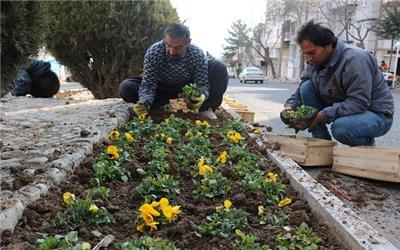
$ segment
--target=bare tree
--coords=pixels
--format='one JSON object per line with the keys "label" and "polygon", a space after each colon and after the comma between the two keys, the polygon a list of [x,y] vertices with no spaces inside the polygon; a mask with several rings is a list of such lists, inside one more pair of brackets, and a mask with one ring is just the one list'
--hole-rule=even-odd
{"label": "bare tree", "polygon": [[359,0],[331,0],[326,2],[320,6],[320,10],[324,17],[327,19],[328,23],[334,24],[338,23],[342,29],[336,34],[339,38],[344,32],[345,36],[345,43],[352,43],[354,40],[358,42],[356,45],[364,49],[366,44],[364,42],[367,37],[369,32],[373,30],[376,23],[380,19],[381,15],[377,17],[366,17],[361,20],[355,20],[355,15],[360,2]]}
{"label": "bare tree", "polygon": [[256,51],[256,53],[260,55],[265,63],[265,68],[266,76],[268,73],[268,68],[270,67],[273,78],[276,78],[276,73],[274,65],[270,55],[271,49],[275,48],[276,45],[279,40],[279,36],[278,38],[272,46],[268,46],[268,41],[271,35],[272,31],[273,30],[269,29],[265,23],[259,23],[253,30],[253,36],[248,38],[250,46]]}

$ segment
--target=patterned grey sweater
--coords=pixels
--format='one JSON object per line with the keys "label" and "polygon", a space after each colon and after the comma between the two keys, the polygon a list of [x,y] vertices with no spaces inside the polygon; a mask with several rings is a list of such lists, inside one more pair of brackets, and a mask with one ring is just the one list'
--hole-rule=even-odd
{"label": "patterned grey sweater", "polygon": [[185,55],[180,60],[171,60],[166,54],[165,44],[163,40],[152,45],[146,52],[144,60],[144,67],[142,83],[139,89],[139,101],[143,103],[147,106],[151,106],[154,100],[157,86],[161,85],[166,86],[170,86],[174,88],[180,88],[189,83],[195,83],[200,88],[202,92],[207,98],[209,94],[208,69],[208,64],[207,57],[201,49],[195,45],[191,44],[188,48]]}

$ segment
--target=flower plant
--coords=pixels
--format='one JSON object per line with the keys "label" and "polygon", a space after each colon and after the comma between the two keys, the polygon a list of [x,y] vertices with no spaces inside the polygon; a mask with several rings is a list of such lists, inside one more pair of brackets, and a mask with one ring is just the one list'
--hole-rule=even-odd
{"label": "flower plant", "polygon": [[244,228],[248,223],[247,218],[245,212],[241,209],[231,208],[231,204],[229,200],[229,202],[224,202],[224,206],[218,206],[217,211],[213,214],[205,218],[197,228],[200,233],[210,235],[216,236],[222,238],[228,238],[234,230]]}
{"label": "flower plant", "polygon": [[154,231],[158,229],[156,225],[163,224],[169,224],[176,220],[178,215],[181,213],[180,206],[172,206],[167,198],[163,197],[158,201],[153,201],[150,203],[145,203],[140,206],[139,210],[140,214],[138,216],[138,223],[141,223],[137,227],[137,231],[143,232],[147,229]]}
{"label": "flower plant", "polygon": [[198,199],[202,197],[210,198],[219,197],[224,197],[229,191],[231,189],[229,180],[220,173],[218,172],[208,172],[204,177],[199,180],[198,179],[194,179],[195,188],[192,193],[194,198]]}
{"label": "flower plant", "polygon": [[86,242],[79,243],[78,240],[78,232],[76,231],[72,231],[65,235],[66,236],[61,235],[49,236],[47,234],[43,234],[42,237],[44,238],[40,238],[36,241],[37,245],[37,250],[90,250],[90,244]]}
{"label": "flower plant", "polygon": [[148,202],[154,200],[159,199],[166,196],[170,197],[174,197],[180,193],[179,182],[175,180],[172,176],[168,175],[159,175],[155,176],[151,176],[143,178],[141,182],[135,189],[134,195],[135,199],[143,200],[144,202]]}
{"label": "flower plant", "polygon": [[322,243],[322,239],[310,228],[309,228],[307,224],[303,222],[293,233],[289,232],[283,235],[281,234],[277,234],[275,242],[278,250],[291,249],[302,249],[317,250],[320,243]]}
{"label": "flower plant", "polygon": [[137,239],[128,241],[118,244],[118,249],[125,250],[178,250],[173,243],[165,239],[161,238],[154,238],[146,236],[144,236]]}
{"label": "flower plant", "polygon": [[77,228],[84,227],[96,228],[104,224],[111,222],[111,218],[105,208],[99,208],[92,202],[91,198],[87,198],[84,200],[75,198],[74,194],[67,192],[63,196],[65,205],[67,206],[65,211],[60,212],[51,220],[50,225],[52,227],[57,227],[68,228],[72,230]]}
{"label": "flower plant", "polygon": [[233,250],[247,250],[251,249],[252,250],[268,250],[270,249],[268,245],[260,245],[262,244],[255,242],[259,240],[258,239],[256,236],[248,235],[244,234],[241,230],[237,229],[236,228],[235,233],[240,239],[240,241],[236,240],[230,244]]}
{"label": "flower plant", "polygon": [[268,227],[276,227],[285,225],[287,223],[287,219],[289,217],[281,211],[266,211],[264,207],[263,206],[259,206],[258,209],[259,223]]}

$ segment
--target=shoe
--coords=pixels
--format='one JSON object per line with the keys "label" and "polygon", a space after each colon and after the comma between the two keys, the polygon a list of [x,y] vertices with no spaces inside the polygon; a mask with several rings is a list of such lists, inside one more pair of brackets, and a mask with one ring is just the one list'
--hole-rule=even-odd
{"label": "shoe", "polygon": [[214,112],[210,107],[209,109],[205,111],[199,112],[199,117],[205,119],[214,120],[218,119]]}

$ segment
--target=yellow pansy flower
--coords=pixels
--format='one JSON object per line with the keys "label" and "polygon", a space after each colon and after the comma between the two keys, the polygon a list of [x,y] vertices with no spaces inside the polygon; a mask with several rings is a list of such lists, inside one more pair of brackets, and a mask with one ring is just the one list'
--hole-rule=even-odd
{"label": "yellow pansy flower", "polygon": [[269,177],[265,180],[268,182],[276,182],[277,180],[278,174],[274,174],[273,172],[268,172],[267,175]]}
{"label": "yellow pansy flower", "polygon": [[156,225],[160,223],[157,222],[151,222],[153,223],[149,223],[145,225],[149,226],[151,231],[153,231],[157,230],[157,226]]}
{"label": "yellow pansy flower", "polygon": [[211,126],[209,124],[205,119],[202,124],[203,126],[207,128]]}
{"label": "yellow pansy flower", "polygon": [[99,209],[95,204],[91,204],[89,208],[89,211],[93,213],[96,213]]}
{"label": "yellow pansy flower", "polygon": [[81,245],[81,250],[90,250],[91,248],[91,247],[90,243],[86,242],[83,242]]}
{"label": "yellow pansy flower", "polygon": [[224,202],[224,206],[227,210],[228,209],[231,207],[232,203],[230,200],[225,200]]}
{"label": "yellow pansy flower", "polygon": [[118,139],[120,134],[119,131],[111,131],[109,134],[109,139],[112,140],[116,140]]}
{"label": "yellow pansy flower", "polygon": [[138,118],[140,122],[140,123],[144,123],[146,120],[146,115],[148,114],[140,114],[138,117]]}
{"label": "yellow pansy flower", "polygon": [[291,203],[293,201],[289,198],[287,197],[285,198],[278,203],[278,207],[283,207]]}
{"label": "yellow pansy flower", "polygon": [[202,124],[203,124],[201,120],[195,120],[195,124],[198,126],[202,126]]}
{"label": "yellow pansy flower", "polygon": [[142,205],[139,209],[139,211],[143,214],[150,214],[156,216],[160,216],[160,213],[156,210],[149,204],[146,203]]}
{"label": "yellow pansy flower", "polygon": [[259,129],[257,128],[252,132],[255,134],[260,134],[263,132]]}
{"label": "yellow pansy flower", "polygon": [[112,146],[108,146],[107,149],[108,158],[111,159],[118,159],[119,157],[118,148],[116,146],[110,145]]}
{"label": "yellow pansy flower", "polygon": [[213,171],[212,167],[208,166],[210,165],[205,165],[205,164],[199,167],[199,175],[204,176],[208,173],[212,173]]}
{"label": "yellow pansy flower", "polygon": [[261,205],[259,206],[258,207],[258,215],[260,215],[260,216],[264,214],[265,208]]}
{"label": "yellow pansy flower", "polygon": [[145,214],[141,214],[142,217],[146,224],[147,225],[154,222],[154,219],[152,215],[147,213]]}
{"label": "yellow pansy flower", "polygon": [[186,137],[191,137],[192,136],[192,132],[191,131],[187,131],[185,134]]}
{"label": "yellow pansy flower", "polygon": [[153,201],[151,204],[152,207],[158,207],[159,206],[159,202]]}
{"label": "yellow pansy flower", "polygon": [[204,158],[203,157],[201,158],[200,159],[197,165],[198,165],[199,168],[204,165]]}
{"label": "yellow pansy flower", "polygon": [[166,144],[171,145],[174,139],[172,137],[168,137],[166,140]]}
{"label": "yellow pansy flower", "polygon": [[162,211],[164,215],[167,219],[170,223],[171,222],[176,219],[176,217],[180,212],[180,206],[176,206],[172,207],[171,205],[166,205],[162,210]]}
{"label": "yellow pansy flower", "polygon": [[137,231],[139,231],[143,233],[145,228],[145,224],[143,223],[141,224],[136,227]]}
{"label": "yellow pansy flower", "polygon": [[226,164],[227,157],[227,153],[228,152],[224,151],[217,157],[217,160],[216,158],[217,163],[219,162],[224,164],[225,162]]}
{"label": "yellow pansy flower", "polygon": [[167,206],[169,205],[169,200],[166,198],[161,198],[159,202],[159,205],[161,209],[162,209]]}
{"label": "yellow pansy flower", "polygon": [[130,142],[133,141],[134,141],[134,137],[129,133],[126,132],[125,135],[126,140]]}
{"label": "yellow pansy flower", "polygon": [[169,118],[165,118],[164,122],[165,120],[165,123],[169,123],[170,119]]}
{"label": "yellow pansy flower", "polygon": [[232,130],[230,130],[229,132],[228,130],[227,136],[230,140],[236,143],[240,143],[239,142],[242,138],[240,134],[241,133],[238,133]]}
{"label": "yellow pansy flower", "polygon": [[69,204],[71,203],[71,201],[75,200],[75,195],[69,192],[65,192],[63,195],[63,197],[64,203]]}

